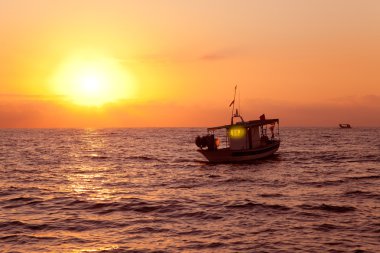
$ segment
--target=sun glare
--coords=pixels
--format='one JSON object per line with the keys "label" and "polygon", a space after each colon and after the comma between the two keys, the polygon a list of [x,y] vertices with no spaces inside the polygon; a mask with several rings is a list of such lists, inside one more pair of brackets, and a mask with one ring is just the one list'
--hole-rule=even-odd
{"label": "sun glare", "polygon": [[133,83],[130,76],[120,63],[116,59],[101,57],[78,57],[66,60],[59,68],[53,79],[53,84],[55,92],[63,96],[78,105],[93,106],[100,106],[112,102],[116,102],[119,100],[133,97],[134,89]]}

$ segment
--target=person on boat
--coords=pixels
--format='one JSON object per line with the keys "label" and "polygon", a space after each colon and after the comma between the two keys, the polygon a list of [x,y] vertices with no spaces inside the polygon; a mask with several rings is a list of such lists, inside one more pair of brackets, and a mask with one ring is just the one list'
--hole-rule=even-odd
{"label": "person on boat", "polygon": [[273,140],[275,136],[274,135],[274,129],[275,125],[273,124],[271,124],[269,128],[271,132],[271,140]]}
{"label": "person on boat", "polygon": [[220,139],[219,138],[215,138],[215,150],[217,150],[220,145]]}

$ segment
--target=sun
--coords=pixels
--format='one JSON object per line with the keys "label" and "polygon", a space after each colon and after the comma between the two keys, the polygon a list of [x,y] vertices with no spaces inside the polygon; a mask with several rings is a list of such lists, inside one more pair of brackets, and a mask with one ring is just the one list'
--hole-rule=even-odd
{"label": "sun", "polygon": [[69,58],[63,62],[54,75],[52,81],[55,92],[74,103],[78,105],[91,106],[101,106],[107,103],[116,102],[123,99],[131,98],[134,93],[134,86],[131,76],[123,66],[115,59],[107,57],[98,57],[79,56]]}

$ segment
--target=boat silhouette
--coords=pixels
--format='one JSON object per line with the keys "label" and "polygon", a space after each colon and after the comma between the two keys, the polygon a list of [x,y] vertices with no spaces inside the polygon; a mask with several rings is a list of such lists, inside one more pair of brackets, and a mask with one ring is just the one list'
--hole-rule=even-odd
{"label": "boat silhouette", "polygon": [[[237,108],[234,114],[234,107],[232,109],[231,124],[207,128],[207,135],[201,136],[197,136],[194,143],[199,147],[198,151],[210,162],[220,163],[229,162],[241,162],[264,158],[273,154],[279,149],[281,140],[280,141],[279,119],[266,119],[263,113],[258,120],[244,121],[243,117],[240,115]],[[236,86],[234,98],[230,105],[234,106],[236,93]],[[235,119],[240,119],[240,122],[235,122]],[[268,137],[268,129],[270,133]]]}

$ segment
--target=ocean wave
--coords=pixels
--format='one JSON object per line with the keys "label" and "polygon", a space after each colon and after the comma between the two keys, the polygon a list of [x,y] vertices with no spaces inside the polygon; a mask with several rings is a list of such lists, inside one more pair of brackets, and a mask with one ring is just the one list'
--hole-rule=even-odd
{"label": "ocean wave", "polygon": [[176,212],[174,211],[179,210],[185,208],[183,204],[178,201],[146,201],[139,199],[132,199],[122,200],[118,202],[96,202],[80,200],[76,200],[69,203],[64,209],[69,210],[87,210],[94,213],[101,214],[110,214],[116,212],[127,212],[148,213],[152,212],[163,213]]}
{"label": "ocean wave", "polygon": [[323,211],[339,213],[343,213],[352,212],[356,210],[356,208],[352,206],[341,206],[325,204],[317,205],[309,205],[305,204],[303,205],[299,205],[298,207],[305,210],[319,210]]}
{"label": "ocean wave", "polygon": [[284,197],[285,195],[278,193],[275,193],[271,194],[259,194],[260,197],[269,198],[277,198]]}
{"label": "ocean wave", "polygon": [[21,234],[14,234],[10,235],[0,236],[0,242],[8,243],[23,244],[28,244],[43,243],[47,241],[55,241],[59,238],[51,236],[37,236]]}
{"label": "ocean wave", "polygon": [[232,183],[232,184],[239,183],[252,183],[256,180],[252,179],[239,177],[235,177],[233,178],[229,178],[225,180],[221,181],[218,182],[223,183],[229,184]]}
{"label": "ocean wave", "polygon": [[162,160],[156,157],[147,156],[143,155],[140,155],[136,156],[130,156],[124,157],[124,159],[129,160],[146,161],[153,161],[162,162]]}
{"label": "ocean wave", "polygon": [[178,163],[192,163],[204,161],[202,160],[191,158],[175,158],[173,161],[173,162]]}
{"label": "ocean wave", "polygon": [[[217,250],[218,248],[222,248],[226,246],[226,244],[222,242],[190,242],[186,247],[187,251],[189,249],[197,250],[201,250],[199,251],[210,249]],[[179,250],[181,250],[181,249],[180,247]],[[182,249],[182,250],[186,250],[184,249]]]}
{"label": "ocean wave", "polygon": [[300,185],[304,185],[316,187],[334,186],[340,185],[348,182],[346,181],[348,180],[340,179],[337,179],[335,180],[316,181],[301,181],[295,182]]}
{"label": "ocean wave", "polygon": [[147,226],[142,226],[144,227],[139,227],[130,229],[128,230],[128,234],[142,234],[146,233],[150,234],[161,233],[167,233],[172,231],[171,229],[167,228]]}
{"label": "ocean wave", "polygon": [[83,156],[89,158],[93,160],[104,160],[112,158],[109,156],[99,155],[96,155],[92,156]]}
{"label": "ocean wave", "polygon": [[226,208],[239,209],[271,209],[281,211],[287,211],[291,210],[291,208],[287,206],[284,205],[274,204],[254,203],[256,202],[247,201],[242,203],[241,202],[230,204],[225,206]]}
{"label": "ocean wave", "polygon": [[337,225],[326,223],[322,223],[324,224],[317,225],[316,224],[315,229],[320,231],[327,232],[334,230],[338,230],[343,228],[342,227]]}
{"label": "ocean wave", "polygon": [[380,200],[380,194],[366,191],[355,190],[357,191],[348,191],[343,194],[344,196],[353,197],[357,197],[364,198],[362,197],[369,198],[379,200]]}
{"label": "ocean wave", "polygon": [[360,176],[350,177],[346,177],[346,180],[351,180],[355,181],[362,180],[373,180],[380,179],[380,175],[369,175],[367,176]]}
{"label": "ocean wave", "polygon": [[183,212],[175,210],[173,210],[173,213],[166,216],[173,218],[191,218],[201,220],[205,220],[203,221],[210,220],[216,220],[221,219],[224,217],[215,213],[207,212],[203,211],[187,212]]}
{"label": "ocean wave", "polygon": [[111,221],[103,220],[92,220],[80,218],[73,219],[72,217],[68,219],[61,219],[57,221],[45,221],[45,223],[30,223],[18,221],[12,221],[0,222],[0,227],[6,229],[8,233],[17,233],[30,231],[34,232],[45,231],[62,231],[81,232],[100,228],[113,228],[124,227],[127,225],[124,223],[119,223]]}
{"label": "ocean wave", "polygon": [[20,229],[37,230],[45,230],[49,228],[50,227],[46,224],[30,224],[19,221],[7,221],[5,222],[0,222],[0,227],[1,227],[8,230],[8,231],[16,229]]}
{"label": "ocean wave", "polygon": [[40,204],[44,203],[44,200],[42,198],[24,197],[16,197],[18,198],[14,198],[6,200],[1,201],[1,204],[5,205],[2,207],[6,209],[11,209],[20,207],[25,206],[31,206]]}

